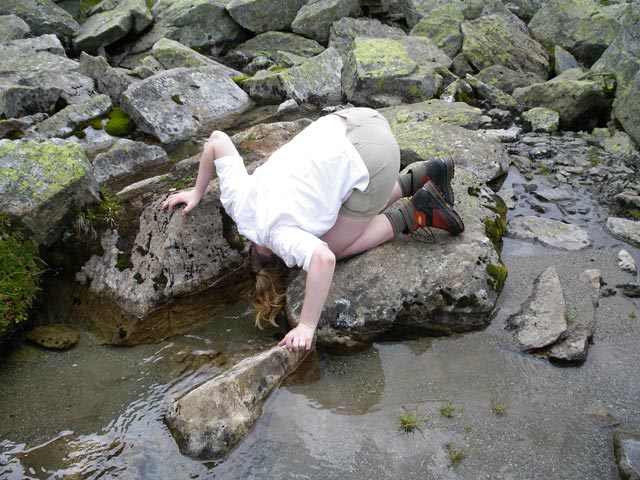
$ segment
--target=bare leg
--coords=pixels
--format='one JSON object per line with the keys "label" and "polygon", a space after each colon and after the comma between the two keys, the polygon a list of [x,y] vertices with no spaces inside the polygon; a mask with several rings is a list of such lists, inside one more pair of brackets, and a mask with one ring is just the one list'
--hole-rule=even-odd
{"label": "bare leg", "polygon": [[[385,215],[378,215],[374,217],[364,219],[353,219],[339,216],[333,227],[321,237],[334,253],[338,259],[346,258],[361,253],[393,238],[393,231],[391,225]],[[387,203],[387,207],[395,202],[402,196],[400,185],[396,182],[389,199]]]}

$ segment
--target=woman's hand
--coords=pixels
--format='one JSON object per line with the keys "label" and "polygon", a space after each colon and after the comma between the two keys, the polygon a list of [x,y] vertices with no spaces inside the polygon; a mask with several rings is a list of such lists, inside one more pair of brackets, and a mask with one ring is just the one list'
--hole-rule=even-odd
{"label": "woman's hand", "polygon": [[305,349],[310,350],[312,345],[315,329],[300,322],[295,328],[289,331],[283,339],[279,342],[278,346],[285,346],[289,350],[297,351]]}
{"label": "woman's hand", "polygon": [[189,190],[176,193],[169,196],[162,204],[162,209],[168,209],[168,213],[172,214],[174,207],[181,204],[186,204],[182,212],[182,215],[186,215],[194,208],[198,205],[201,199],[201,195],[194,189]]}

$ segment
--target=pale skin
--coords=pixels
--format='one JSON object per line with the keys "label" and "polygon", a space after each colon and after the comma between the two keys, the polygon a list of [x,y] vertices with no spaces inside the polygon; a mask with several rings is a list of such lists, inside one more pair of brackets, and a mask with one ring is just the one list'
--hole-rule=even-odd
{"label": "pale skin", "polygon": [[[367,218],[353,219],[339,215],[333,227],[320,237],[327,245],[318,247],[312,254],[307,274],[304,299],[299,324],[287,333],[278,345],[294,351],[311,348],[315,331],[332,282],[336,261],[356,255],[375,247],[393,238],[394,234],[391,224],[385,215],[380,214]],[[229,155],[239,155],[229,136],[220,131],[214,131],[205,145],[200,160],[198,174],[194,188],[170,195],[162,204],[162,208],[167,209],[170,215],[176,206],[183,204],[182,215],[186,215],[199,204],[215,172],[214,159]],[[386,205],[390,205],[403,195],[397,181]],[[255,245],[261,255],[273,254],[269,249]]]}

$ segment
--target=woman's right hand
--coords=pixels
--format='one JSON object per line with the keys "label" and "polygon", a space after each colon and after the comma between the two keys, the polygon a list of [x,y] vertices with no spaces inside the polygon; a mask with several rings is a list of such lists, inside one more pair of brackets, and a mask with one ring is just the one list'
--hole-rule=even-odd
{"label": "woman's right hand", "polygon": [[163,202],[162,209],[168,209],[168,213],[172,215],[174,207],[181,204],[186,204],[181,215],[186,215],[200,203],[201,195],[194,189],[179,192],[171,195]]}

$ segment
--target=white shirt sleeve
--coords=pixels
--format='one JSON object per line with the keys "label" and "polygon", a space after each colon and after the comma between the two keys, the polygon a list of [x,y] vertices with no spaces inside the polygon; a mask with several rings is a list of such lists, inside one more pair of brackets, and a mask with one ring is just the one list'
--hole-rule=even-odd
{"label": "white shirt sleeve", "polygon": [[220,200],[228,214],[237,222],[238,216],[238,212],[236,212],[234,200],[237,193],[249,176],[242,158],[238,155],[229,155],[214,160],[216,171],[220,184]]}
{"label": "white shirt sleeve", "polygon": [[292,267],[296,265],[308,271],[312,255],[317,248],[321,246],[327,246],[327,244],[314,235],[294,226],[275,227],[271,233],[268,247],[285,262],[288,267]]}

